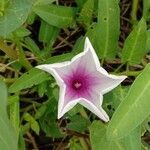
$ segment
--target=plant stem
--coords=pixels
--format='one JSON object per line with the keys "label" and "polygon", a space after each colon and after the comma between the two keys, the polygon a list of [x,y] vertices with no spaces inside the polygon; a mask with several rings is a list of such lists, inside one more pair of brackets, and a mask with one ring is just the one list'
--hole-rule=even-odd
{"label": "plant stem", "polygon": [[4,77],[0,75],[0,79],[4,81],[6,83],[12,83],[16,81],[18,79],[16,78],[4,78]]}
{"label": "plant stem", "polygon": [[39,150],[36,142],[34,138],[30,132],[27,132],[27,135],[28,137],[32,143],[33,147],[35,150]]}
{"label": "plant stem", "polygon": [[10,58],[14,60],[18,59],[17,58],[17,52],[9,46],[7,45],[8,44],[3,41],[5,40],[0,39],[0,49]]}
{"label": "plant stem", "polygon": [[82,116],[88,120],[89,120],[88,116],[86,112],[83,107],[80,109],[80,112],[81,116]]}
{"label": "plant stem", "polygon": [[142,71],[143,70],[139,71],[125,71],[118,74],[120,75],[133,76],[138,76]]}
{"label": "plant stem", "polygon": [[120,64],[118,68],[113,72],[117,73],[124,65],[123,62],[122,64]]}
{"label": "plant stem", "polygon": [[132,0],[132,5],[131,18],[131,23],[134,25],[137,21],[137,13],[139,0]]}
{"label": "plant stem", "polygon": [[89,147],[84,138],[79,137],[80,144],[82,145],[83,149],[84,150],[89,150]]}
{"label": "plant stem", "polygon": [[36,106],[36,107],[40,107],[42,104],[34,102],[32,102],[32,104],[26,107],[21,109],[20,112],[26,112],[32,109]]}

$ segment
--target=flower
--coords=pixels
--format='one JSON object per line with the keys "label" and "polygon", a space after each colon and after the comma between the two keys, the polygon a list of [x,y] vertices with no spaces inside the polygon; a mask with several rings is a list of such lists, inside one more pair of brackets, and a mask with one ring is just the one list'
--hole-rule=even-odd
{"label": "flower", "polygon": [[102,106],[103,98],[103,94],[107,93],[108,92],[120,84],[126,77],[127,76],[117,76],[108,74],[106,70],[101,67],[100,64],[99,60],[88,38],[86,38],[84,47],[84,51],[73,57],[71,61],[64,62],[60,63],[48,64],[40,65],[35,68],[38,68],[43,70],[53,75],[57,82],[60,88],[59,96],[58,111],[58,119],[60,118],[78,103],[79,103],[88,109],[104,121],[106,122],[109,121],[109,118],[105,111],[103,110]]}

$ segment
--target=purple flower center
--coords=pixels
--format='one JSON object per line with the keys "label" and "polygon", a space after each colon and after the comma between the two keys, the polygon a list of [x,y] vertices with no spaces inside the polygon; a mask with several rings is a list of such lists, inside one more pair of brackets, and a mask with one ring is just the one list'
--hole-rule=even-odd
{"label": "purple flower center", "polygon": [[82,81],[78,80],[73,80],[72,84],[72,88],[75,90],[80,90],[81,89],[83,84],[82,85]]}
{"label": "purple flower center", "polygon": [[90,99],[91,97],[91,93],[95,87],[97,87],[98,84],[99,86],[99,78],[96,73],[91,72],[87,69],[81,66],[77,67],[79,68],[73,69],[75,70],[69,72],[68,75],[65,75],[62,77],[67,87],[66,86],[67,90],[66,94],[68,98],[69,99],[83,98]]}

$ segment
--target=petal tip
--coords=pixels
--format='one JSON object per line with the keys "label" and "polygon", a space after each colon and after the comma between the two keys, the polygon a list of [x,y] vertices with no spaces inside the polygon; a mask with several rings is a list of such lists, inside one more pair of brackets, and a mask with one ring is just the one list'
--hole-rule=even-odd
{"label": "petal tip", "polygon": [[111,121],[110,120],[108,116],[107,116],[104,121],[107,122]]}
{"label": "petal tip", "polygon": [[125,80],[127,77],[128,79],[128,76],[122,75],[121,77],[120,75],[120,79],[123,80],[121,82]]}
{"label": "petal tip", "polygon": [[63,115],[60,113],[58,113],[57,118],[58,119],[60,119]]}
{"label": "petal tip", "polygon": [[43,70],[43,69],[45,65],[39,65],[35,67],[35,68]]}

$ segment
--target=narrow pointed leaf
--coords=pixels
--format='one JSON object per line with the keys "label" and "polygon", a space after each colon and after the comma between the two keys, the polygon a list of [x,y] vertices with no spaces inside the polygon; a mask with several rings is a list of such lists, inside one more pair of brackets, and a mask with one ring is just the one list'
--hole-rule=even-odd
{"label": "narrow pointed leaf", "polygon": [[122,56],[122,63],[126,63],[126,62],[130,65],[139,64],[141,61],[143,57],[146,52],[146,46],[145,48],[147,36],[146,29],[146,23],[143,17],[140,22],[138,24],[129,35],[126,40],[124,46]]}
{"label": "narrow pointed leaf", "polygon": [[92,148],[92,150],[136,150],[134,149],[139,150],[141,149],[141,144],[140,129],[139,127],[134,130],[130,135],[122,139],[117,140],[119,139],[108,140],[106,137],[107,126],[98,121],[94,121],[90,127],[90,137]]}
{"label": "narrow pointed leaf", "polygon": [[38,84],[42,83],[42,82],[50,79],[50,76],[44,72],[43,72],[38,69],[34,68],[35,69],[32,69],[28,72],[24,74],[10,86],[9,91],[11,93],[17,92],[17,91],[28,88],[34,85],[38,85]]}
{"label": "narrow pointed leaf", "polygon": [[35,5],[33,10],[34,10],[35,13],[39,16],[45,21],[51,25],[55,26],[59,28],[62,28],[70,26],[73,24],[75,15],[75,8],[68,7],[64,6],[50,5]]}
{"label": "narrow pointed leaf", "polygon": [[99,0],[98,3],[98,22],[96,36],[95,41],[96,39],[97,52],[99,57],[107,59],[115,57],[116,53],[116,51],[118,48],[118,42],[120,26],[120,14],[119,5],[117,0]]}
{"label": "narrow pointed leaf", "polygon": [[17,150],[17,140],[15,132],[8,119],[8,116],[6,111],[7,97],[7,90],[5,85],[0,79],[0,103],[1,101],[0,110],[0,149],[5,150]]}
{"label": "narrow pointed leaf", "polygon": [[143,0],[143,15],[144,17],[147,21],[150,20],[150,1],[148,0]]}
{"label": "narrow pointed leaf", "polygon": [[147,30],[147,36],[146,49],[147,52],[150,52],[150,30]]}
{"label": "narrow pointed leaf", "polygon": [[19,136],[19,132],[20,118],[20,114],[19,107],[20,109],[19,104],[19,96],[18,95],[14,95],[9,97],[9,101],[13,101],[14,102],[10,104],[9,107],[9,112],[10,120],[16,132],[17,138],[18,140]]}
{"label": "narrow pointed leaf", "polygon": [[138,126],[147,118],[150,113],[150,99],[149,101],[150,93],[149,91],[150,87],[150,77],[149,79],[150,71],[150,64],[148,64],[144,70],[137,78],[131,87],[126,97],[122,102],[114,114],[110,123],[108,127],[107,134],[108,137],[112,139],[116,138],[120,138],[125,136],[131,133],[131,131],[135,129]]}
{"label": "narrow pointed leaf", "polygon": [[39,41],[44,42],[42,43],[47,44],[51,46],[52,46],[52,45],[54,42],[59,33],[60,29],[54,26],[50,25],[44,21],[42,20],[41,19],[41,24],[39,34]]}
{"label": "narrow pointed leaf", "polygon": [[90,25],[92,21],[93,13],[94,5],[94,1],[92,0],[87,0],[84,4],[82,9],[79,15],[79,22],[84,26],[86,27],[84,28],[88,28]]}

